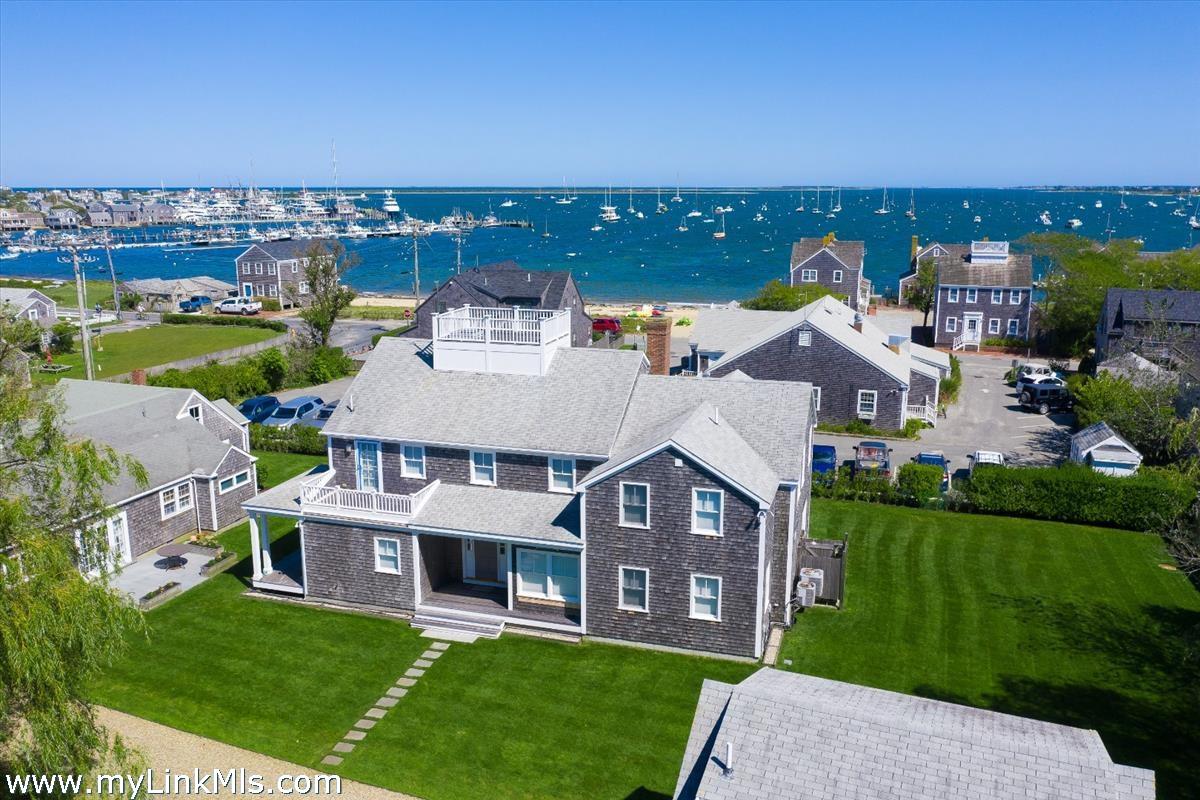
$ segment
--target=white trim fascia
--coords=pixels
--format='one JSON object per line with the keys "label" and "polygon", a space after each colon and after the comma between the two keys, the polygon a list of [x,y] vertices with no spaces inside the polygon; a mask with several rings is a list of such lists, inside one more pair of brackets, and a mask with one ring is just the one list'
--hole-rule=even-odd
{"label": "white trim fascia", "polygon": [[[586,491],[580,491],[579,507],[581,548],[580,555],[580,625],[581,633],[586,634],[587,628],[587,556]],[[509,603],[511,608],[512,600],[513,566],[513,552],[515,548],[509,547]]]}
{"label": "white trim fascia", "polygon": [[731,478],[722,471],[718,470],[672,440],[668,440],[610,467],[604,471],[594,470],[579,484],[580,488],[589,488],[597,483],[623,471],[669,448],[674,448],[694,462],[716,475],[745,496],[758,501],[761,508],[770,506],[769,500],[762,498]]}
{"label": "white trim fascia", "polygon": [[299,520],[297,523],[300,539],[300,549],[302,573],[302,578],[301,595],[305,597],[308,595],[307,588],[308,583],[307,578],[306,550],[304,540],[304,528],[303,521]]}
{"label": "white trim fascia", "polygon": [[[524,545],[550,550],[561,550],[565,552],[576,553],[582,550],[583,543],[563,543],[525,537],[459,530],[443,529],[407,523],[402,523],[398,527],[411,533],[444,536],[455,538],[470,538]],[[352,525],[359,527],[372,527],[372,529],[395,530],[394,528],[377,528],[367,523],[360,523],[356,521]]]}
{"label": "white trim fascia", "polygon": [[799,490],[793,490],[789,492],[788,511],[788,537],[786,557],[785,588],[785,609],[790,606],[792,598],[792,588],[795,565],[795,515],[797,498],[799,494]]}
{"label": "white trim fascia", "polygon": [[[220,528],[217,523],[216,499],[217,493],[214,489],[214,481],[208,481],[210,500],[210,510],[212,525],[212,530],[216,531]],[[254,479],[252,475],[250,479]],[[219,491],[219,486],[216,487]]]}
{"label": "white trim fascia", "polygon": [[476,445],[459,442],[444,442],[428,440],[416,440],[412,438],[400,438],[369,434],[354,434],[323,430],[322,434],[330,440],[336,438],[353,440],[364,439],[395,444],[418,444],[425,447],[439,447],[457,450],[472,450],[525,455],[567,457],[575,459],[604,461],[609,458],[609,454],[570,453],[537,449],[519,448],[489,444]]}
{"label": "white trim fascia", "polygon": [[417,535],[409,535],[412,542],[413,570],[414,602],[414,611],[421,603],[421,571],[422,567],[418,537]]}
{"label": "white trim fascia", "polygon": [[764,582],[767,578],[764,565],[766,520],[774,515],[768,513],[760,515],[759,523],[758,556],[756,574],[756,619],[755,644],[754,655],[756,659],[761,658],[763,649],[764,627]]}
{"label": "white trim fascia", "polygon": [[[815,252],[807,258],[793,266],[791,269],[792,272],[801,267],[823,252],[827,252],[832,257],[847,270],[857,269],[847,264],[831,250],[829,249],[828,245],[823,245],[822,248]],[[858,268],[861,272],[861,267]]]}

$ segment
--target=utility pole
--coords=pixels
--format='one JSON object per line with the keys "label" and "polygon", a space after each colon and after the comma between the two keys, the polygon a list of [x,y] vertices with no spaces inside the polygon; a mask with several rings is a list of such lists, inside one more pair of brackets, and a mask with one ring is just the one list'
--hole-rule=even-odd
{"label": "utility pole", "polygon": [[76,285],[77,304],[80,317],[81,338],[83,348],[86,376],[86,380],[94,380],[94,368],[91,349],[90,335],[86,318],[86,306],[83,274],[80,266],[80,262],[88,263],[96,261],[95,257],[86,254],[81,257],[76,247],[69,248],[71,254],[69,258],[60,256],[56,259],[61,263],[72,263]]}
{"label": "utility pole", "polygon": [[109,271],[112,287],[115,317],[120,320],[120,298],[117,286],[116,275],[111,254],[111,247],[110,236],[106,230],[104,238],[104,243]]}

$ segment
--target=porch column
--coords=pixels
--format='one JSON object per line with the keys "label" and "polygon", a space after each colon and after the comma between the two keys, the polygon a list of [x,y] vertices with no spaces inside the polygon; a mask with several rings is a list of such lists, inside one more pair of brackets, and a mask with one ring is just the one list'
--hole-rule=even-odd
{"label": "porch column", "polygon": [[263,573],[262,568],[259,527],[257,519],[257,515],[252,512],[248,516],[250,535],[251,552],[253,565],[253,579],[258,580],[262,578]]}
{"label": "porch column", "polygon": [[507,554],[507,584],[506,588],[507,594],[507,608],[511,611],[514,607],[514,574],[515,546],[510,542],[506,548]]}
{"label": "porch column", "polygon": [[259,528],[259,532],[261,551],[261,561],[264,574],[269,573],[273,571],[273,567],[270,550],[269,517],[265,514],[260,516]]}

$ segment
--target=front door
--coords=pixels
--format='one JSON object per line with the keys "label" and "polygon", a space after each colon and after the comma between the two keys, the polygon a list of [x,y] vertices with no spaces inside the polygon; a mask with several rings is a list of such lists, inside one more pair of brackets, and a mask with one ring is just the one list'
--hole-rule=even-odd
{"label": "front door", "polygon": [[253,297],[253,283],[243,283],[242,287],[243,291],[243,296],[248,297]]}
{"label": "front door", "polygon": [[981,337],[982,325],[982,314],[964,314],[965,340],[970,341],[979,341]]}
{"label": "front door", "polygon": [[507,581],[508,562],[507,544],[488,540],[463,539],[463,581],[469,583],[481,583],[489,585],[506,585]]}

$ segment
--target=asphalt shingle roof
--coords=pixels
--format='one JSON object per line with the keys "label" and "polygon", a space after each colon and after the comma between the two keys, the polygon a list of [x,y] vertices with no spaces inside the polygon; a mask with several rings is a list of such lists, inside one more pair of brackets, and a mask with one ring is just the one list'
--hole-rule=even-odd
{"label": "asphalt shingle roof", "polygon": [[238,261],[256,248],[275,260],[288,260],[304,258],[312,248],[317,246],[326,247],[334,240],[324,239],[309,239],[307,240],[284,240],[269,242],[260,242],[253,245],[238,256]]}
{"label": "asphalt shingle roof", "polygon": [[1073,434],[1071,438],[1072,450],[1084,455],[1089,451],[1096,448],[1111,439],[1115,439],[1131,454],[1140,455],[1136,449],[1115,431],[1105,421],[1100,421]]}
{"label": "asphalt shingle roof", "polygon": [[430,494],[427,500],[411,520],[411,526],[463,533],[531,539],[552,544],[581,545],[580,532],[579,496],[574,494],[534,493],[441,482]]}
{"label": "asphalt shingle roof", "polygon": [[802,238],[792,244],[791,267],[793,269],[811,258],[823,249],[828,249],[830,253],[848,268],[855,269],[861,269],[864,263],[865,245],[864,241],[846,241],[834,240],[826,245],[823,237],[817,238]]}
{"label": "asphalt shingle roof", "polygon": [[939,285],[988,287],[1031,288],[1033,283],[1032,256],[1028,254],[1010,254],[1004,263],[973,263],[970,259],[970,247],[965,245],[941,245],[949,252],[935,258]]}
{"label": "asphalt shingle roof", "polygon": [[[1061,800],[1151,800],[1155,795],[1153,771],[1113,764],[1096,732],[793,673],[762,669],[736,686],[705,679],[676,787],[676,800],[747,800],[751,798],[805,798],[809,800],[841,800],[845,798],[1023,800],[1033,797]],[[732,758],[726,766],[727,744],[732,744]]]}
{"label": "asphalt shingle roof", "polygon": [[1200,324],[1200,291],[1152,290],[1111,288],[1107,292],[1105,307],[1108,313],[1107,328],[1113,329],[1118,309],[1125,320],[1155,322]]}

